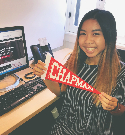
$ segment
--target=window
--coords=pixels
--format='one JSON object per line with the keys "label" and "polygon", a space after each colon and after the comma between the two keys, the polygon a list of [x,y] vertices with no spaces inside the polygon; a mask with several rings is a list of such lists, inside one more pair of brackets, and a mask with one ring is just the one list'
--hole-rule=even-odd
{"label": "window", "polygon": [[96,4],[97,0],[68,0],[71,1],[67,4],[70,4],[69,15],[67,19],[69,20],[67,25],[68,25],[67,29],[66,31],[68,32],[77,33],[78,26],[80,22],[80,21],[84,15],[86,13],[91,10],[96,8]]}
{"label": "window", "polygon": [[[125,44],[125,17],[123,16],[125,12],[124,3],[124,1],[122,0],[68,0],[67,3],[67,9],[68,7],[67,14],[67,18],[65,30],[65,35],[69,34],[74,35],[72,34],[76,35],[77,33],[78,26],[81,20],[85,13],[91,10],[96,8],[103,9],[110,11],[114,16],[116,20],[117,28],[117,32],[118,36],[117,38],[117,42],[121,44]],[[72,39],[71,36],[70,39]],[[73,41],[74,43],[74,40]]]}
{"label": "window", "polygon": [[[116,38],[118,39],[117,42],[123,44],[125,44],[125,19],[124,12],[125,14],[124,1],[122,0],[115,0],[117,1],[113,0],[106,0],[105,9],[106,10],[110,11],[114,16],[116,21],[117,33],[118,37]],[[115,6],[112,6],[113,5]]]}

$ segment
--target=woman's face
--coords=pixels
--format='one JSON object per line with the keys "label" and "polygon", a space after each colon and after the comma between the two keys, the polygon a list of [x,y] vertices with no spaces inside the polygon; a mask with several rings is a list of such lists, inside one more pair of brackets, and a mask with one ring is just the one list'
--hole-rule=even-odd
{"label": "woman's face", "polygon": [[80,31],[79,41],[79,45],[80,47],[86,54],[89,58],[100,58],[101,51],[102,52],[105,48],[105,40],[100,26],[97,21],[93,19],[88,19],[90,20],[86,20],[83,24]]}

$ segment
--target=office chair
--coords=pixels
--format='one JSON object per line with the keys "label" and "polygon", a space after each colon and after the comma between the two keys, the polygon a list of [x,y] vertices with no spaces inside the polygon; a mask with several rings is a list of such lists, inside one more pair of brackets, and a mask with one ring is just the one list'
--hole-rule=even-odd
{"label": "office chair", "polygon": [[[125,112],[120,116],[113,116],[113,127],[114,135],[125,135]],[[125,50],[117,49],[118,53],[119,56],[121,61],[124,63],[125,63]]]}
{"label": "office chair", "polygon": [[118,54],[120,57],[121,61],[125,63],[125,50],[117,49],[118,53]]}

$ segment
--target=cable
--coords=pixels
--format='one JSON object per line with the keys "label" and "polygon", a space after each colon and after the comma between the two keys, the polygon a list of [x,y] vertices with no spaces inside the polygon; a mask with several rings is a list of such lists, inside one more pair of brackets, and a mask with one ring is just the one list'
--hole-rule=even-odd
{"label": "cable", "polygon": [[[31,79],[35,77],[36,75],[32,73],[34,72],[31,72],[24,75],[26,76],[23,76],[27,79]],[[33,76],[29,77],[28,76],[30,75],[33,74]]]}

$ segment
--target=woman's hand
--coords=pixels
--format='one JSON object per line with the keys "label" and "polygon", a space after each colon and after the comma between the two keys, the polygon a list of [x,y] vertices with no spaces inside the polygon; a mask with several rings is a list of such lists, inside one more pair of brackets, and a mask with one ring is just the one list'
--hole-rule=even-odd
{"label": "woman's hand", "polygon": [[[43,80],[46,85],[48,89],[56,95],[59,96],[60,94],[60,89],[59,84],[60,83],[56,82],[46,79],[44,80],[43,78]],[[46,64],[39,60],[38,59],[38,63],[34,65],[36,66],[33,68],[34,75],[35,74],[40,77],[41,77],[41,74],[42,76],[47,69],[45,66]]]}
{"label": "woman's hand", "polygon": [[38,59],[38,63],[34,65],[36,66],[33,68],[33,73],[40,77],[41,77],[41,74],[42,76],[47,69],[45,67],[46,64],[39,60]]}
{"label": "woman's hand", "polygon": [[102,91],[100,95],[99,93],[99,99],[101,102],[102,106],[104,110],[112,111],[117,105],[118,100],[114,97],[112,97],[103,92]]}

